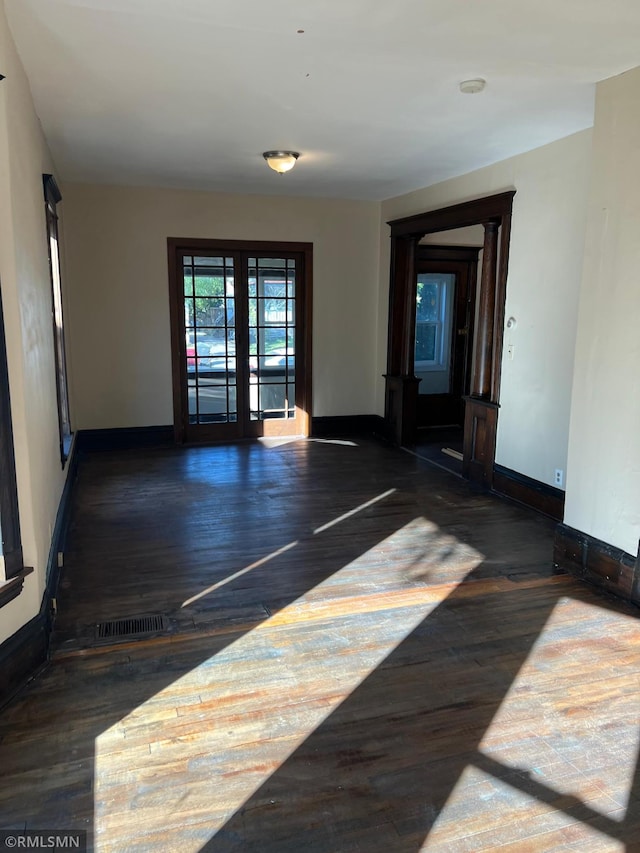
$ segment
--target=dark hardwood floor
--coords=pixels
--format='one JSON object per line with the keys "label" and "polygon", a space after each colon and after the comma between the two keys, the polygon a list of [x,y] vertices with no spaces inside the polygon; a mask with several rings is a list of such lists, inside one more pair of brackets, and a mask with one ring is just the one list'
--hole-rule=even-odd
{"label": "dark hardwood floor", "polygon": [[[463,427],[429,427],[418,429],[415,443],[411,450],[419,457],[456,474],[462,476]],[[452,450],[460,454],[460,459],[443,451]]]}
{"label": "dark hardwood floor", "polygon": [[[637,611],[552,570],[552,521],[470,488],[451,474],[401,451],[359,439],[156,450],[91,453],[80,461],[51,664],[0,715],[0,828],[88,829],[91,849],[103,851],[251,851],[271,853],[416,853],[420,851],[640,851],[639,725],[640,627]],[[154,614],[167,616],[166,630],[142,638],[95,639],[98,622]]]}

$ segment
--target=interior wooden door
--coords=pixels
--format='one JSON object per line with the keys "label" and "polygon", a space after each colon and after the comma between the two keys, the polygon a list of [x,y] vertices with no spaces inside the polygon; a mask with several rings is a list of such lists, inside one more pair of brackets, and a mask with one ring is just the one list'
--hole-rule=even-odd
{"label": "interior wooden door", "polygon": [[465,417],[464,398],[469,392],[475,307],[478,250],[473,249],[467,259],[451,260],[428,257],[428,250],[418,254],[416,261],[416,320],[414,362],[415,375],[421,379],[418,390],[417,427],[444,426],[463,426]]}
{"label": "interior wooden door", "polygon": [[311,247],[307,244],[279,244],[169,240],[169,250],[175,433],[177,442],[198,442],[268,436],[308,435],[310,424],[310,367]]}

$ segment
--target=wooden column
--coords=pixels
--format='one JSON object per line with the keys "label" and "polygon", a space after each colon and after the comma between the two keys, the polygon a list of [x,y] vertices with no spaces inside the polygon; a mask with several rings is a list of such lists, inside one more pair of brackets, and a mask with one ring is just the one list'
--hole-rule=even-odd
{"label": "wooden column", "polygon": [[391,268],[387,372],[385,376],[385,420],[389,439],[399,446],[412,443],[415,436],[418,388],[419,381],[414,374],[415,322],[415,263],[416,237],[391,237]]}
{"label": "wooden column", "polygon": [[484,240],[482,270],[480,287],[478,324],[475,336],[475,366],[472,379],[471,396],[490,400],[492,387],[493,351],[495,308],[498,247],[498,223],[493,221],[484,224],[485,233]]}

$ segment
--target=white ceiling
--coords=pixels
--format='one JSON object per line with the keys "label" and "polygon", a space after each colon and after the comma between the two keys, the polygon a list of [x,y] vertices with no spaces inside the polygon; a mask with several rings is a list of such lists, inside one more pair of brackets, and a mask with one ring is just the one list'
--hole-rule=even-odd
{"label": "white ceiling", "polygon": [[[640,64],[640,2],[634,0],[256,0],[5,0],[10,25],[31,84],[36,107],[62,180],[182,187],[213,190],[369,199],[383,199],[457,175],[538,146],[592,125],[595,82]],[[299,150],[302,156],[293,172],[281,177],[268,169],[260,154],[275,147]],[[479,75],[487,80],[487,89],[480,95],[461,95],[459,81]]]}

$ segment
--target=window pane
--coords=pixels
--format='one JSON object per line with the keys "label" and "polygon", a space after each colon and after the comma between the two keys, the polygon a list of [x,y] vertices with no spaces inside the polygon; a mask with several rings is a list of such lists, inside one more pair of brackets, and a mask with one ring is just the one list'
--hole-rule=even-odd
{"label": "window pane", "polygon": [[[214,414],[227,416],[227,390],[225,386],[206,386],[200,385],[198,391],[199,410],[201,415],[209,415]],[[235,412],[235,400],[233,400],[233,409]],[[236,389],[228,389],[231,391]]]}
{"label": "window pane", "polygon": [[286,299],[269,298],[260,300],[260,305],[261,323],[266,325],[275,324],[281,324],[293,321],[292,308],[292,302],[287,303]]}
{"label": "window pane", "polygon": [[287,330],[283,326],[276,328],[268,328],[260,329],[260,355],[275,354],[283,354],[286,352],[287,336]]}
{"label": "window pane", "polygon": [[184,285],[184,292],[185,296],[193,296],[193,272],[191,266],[187,266],[187,258],[185,258],[185,267],[183,271]]}
{"label": "window pane", "polygon": [[63,465],[67,457],[70,446],[71,431],[68,394],[68,388],[64,334],[61,275],[59,254],[57,204],[61,199],[59,191],[52,175],[43,175],[45,199],[45,218],[47,230],[53,307],[53,335],[56,372],[58,415],[61,458]]}
{"label": "window pane", "polygon": [[260,407],[264,417],[286,417],[286,407],[285,403],[286,399],[286,385],[264,384],[260,386]]}
{"label": "window pane", "polygon": [[196,384],[194,379],[188,378],[188,401],[190,421],[191,423],[197,422],[197,391]]}
{"label": "window pane", "polygon": [[440,318],[440,294],[441,284],[438,282],[426,281],[427,276],[421,274],[418,278],[416,305],[416,319],[418,323],[437,322]]}
{"label": "window pane", "polygon": [[427,324],[419,323],[416,328],[416,336],[415,361],[434,361],[436,357],[436,342],[437,324]]}
{"label": "window pane", "polygon": [[185,296],[186,342],[187,373],[189,380],[189,418],[192,423],[224,423],[237,414],[235,380],[236,369],[235,346],[235,284],[232,258],[210,257],[193,257],[193,265],[190,269],[193,276],[193,296]]}
{"label": "window pane", "polygon": [[272,281],[265,281],[263,288],[263,296],[269,298],[281,298],[286,296],[286,283],[284,280],[280,281]]}
{"label": "window pane", "polygon": [[225,294],[225,278],[222,270],[211,270],[209,274],[204,275],[197,271],[195,277],[195,293],[196,297],[223,297]]}
{"label": "window pane", "polygon": [[226,316],[226,312],[233,313],[231,307],[228,303],[225,305],[225,298],[201,298],[195,300],[195,312],[197,325],[200,327],[206,326],[210,327],[219,326],[225,326]]}

